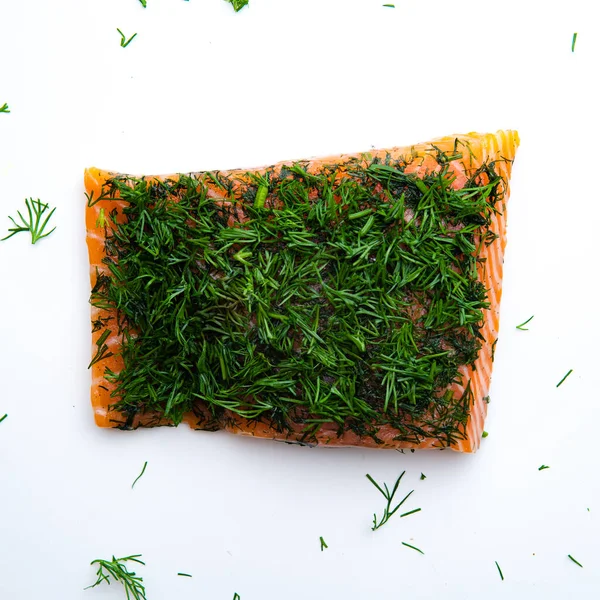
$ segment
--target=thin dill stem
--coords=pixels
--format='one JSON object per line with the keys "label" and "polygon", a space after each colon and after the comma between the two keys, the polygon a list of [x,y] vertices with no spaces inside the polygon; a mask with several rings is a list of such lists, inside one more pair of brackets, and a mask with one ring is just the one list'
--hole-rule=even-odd
{"label": "thin dill stem", "polygon": [[138,480],[144,475],[148,463],[146,460],[145,462],[142,469],[140,473],[137,477],[132,484],[131,488],[133,489]]}

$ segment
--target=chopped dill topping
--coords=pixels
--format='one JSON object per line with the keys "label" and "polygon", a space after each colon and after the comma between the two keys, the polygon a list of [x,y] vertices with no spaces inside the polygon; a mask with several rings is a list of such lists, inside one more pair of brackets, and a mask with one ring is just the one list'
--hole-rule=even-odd
{"label": "chopped dill topping", "polygon": [[120,45],[122,48],[126,48],[137,35],[137,33],[135,33],[128,39],[126,39],[126,37],[123,33],[118,27],[117,29],[118,32],[121,36]]}
{"label": "chopped dill topping", "polygon": [[368,473],[366,476],[369,480],[384,497],[388,501],[380,520],[378,523],[376,514],[373,515],[373,523],[372,530],[374,531],[382,526],[389,521],[389,520],[412,494],[414,490],[410,491],[392,510],[391,508],[395,494],[406,471],[403,471],[396,481],[390,493],[390,491],[386,483],[383,484],[383,489]]}
{"label": "chopped dill topping", "polygon": [[577,35],[579,35],[575,32],[574,34],[573,32],[572,43],[572,48],[571,46],[572,52],[574,52],[575,48],[576,41],[577,39]]}
{"label": "chopped dill topping", "polygon": [[567,378],[573,371],[573,369],[570,369],[566,374],[559,382],[556,386],[558,388]]}
{"label": "chopped dill topping", "polygon": [[323,537],[319,537],[320,541],[321,551],[328,548],[328,546],[324,540]]}
{"label": "chopped dill topping", "polygon": [[502,581],[504,581],[504,577],[501,569],[497,561],[495,561],[496,566]]}
{"label": "chopped dill topping", "polygon": [[249,0],[227,0],[233,7],[235,12],[239,12],[243,7],[249,4]]}
{"label": "chopped dill topping", "polygon": [[[303,162],[244,176],[210,172],[161,181],[116,177],[108,181],[101,198],[88,197],[88,205],[119,198],[125,208],[106,209],[106,272],[98,275],[90,300],[95,307],[116,312],[113,330],[121,339],[120,353],[125,367],[119,372],[105,371],[105,378],[113,384],[115,425],[128,429],[142,417],[180,423],[185,413],[197,415],[199,429],[209,421],[219,427],[235,418],[263,423],[281,432],[300,432],[300,441],[310,442],[323,424],[335,423],[338,435],[348,430],[384,445],[376,433],[386,424],[397,431],[394,441],[420,442],[433,437],[441,448],[464,438],[473,396],[468,382],[462,396],[455,397],[450,385],[461,380],[460,366],[474,364],[481,348],[484,311],[490,308],[485,288],[478,277],[478,248],[495,241],[490,221],[501,206],[504,185],[491,162],[469,172],[463,189],[455,189],[447,157],[437,153],[440,170],[419,177],[405,172],[405,160],[353,159],[342,165],[328,164],[317,174],[308,173]],[[93,364],[111,355],[103,337],[99,338]]]}
{"label": "chopped dill topping", "polygon": [[8,414],[4,414],[1,418],[0,416],[0,423],[2,423],[8,416]]}
{"label": "chopped dill topping", "polygon": [[98,565],[97,576],[97,581],[93,584],[85,588],[86,590],[97,586],[104,582],[111,585],[111,578],[115,581],[121,583],[125,589],[128,600],[146,600],[145,590],[142,577],[138,577],[135,572],[130,572],[125,564],[130,561],[138,564],[145,565],[143,561],[139,560],[142,554],[138,554],[122,558],[116,558],[113,556],[111,560],[96,559],[89,564],[94,565]]}
{"label": "chopped dill topping", "polygon": [[142,470],[138,476],[134,481],[131,486],[132,488],[133,489],[138,480],[144,475],[148,462],[146,461],[143,466]]}
{"label": "chopped dill topping", "polygon": [[416,551],[424,555],[424,552],[418,548],[414,546],[404,542],[402,542],[402,546],[403,545]]}
{"label": "chopped dill topping", "polygon": [[524,327],[527,324],[534,318],[534,314],[530,317],[524,322],[519,325],[515,326],[517,327],[515,328],[523,331],[527,331],[529,329]]}
{"label": "chopped dill topping", "polygon": [[51,209],[46,217],[42,222],[42,217],[49,208],[49,204],[43,204],[39,199],[35,200],[30,198],[25,200],[27,211],[27,219],[23,217],[20,211],[16,211],[22,224],[17,223],[14,218],[9,216],[10,221],[12,221],[14,227],[9,229],[10,234],[0,241],[4,241],[21,232],[29,232],[31,235],[31,243],[34,244],[38,241],[50,235],[56,228],[56,226],[44,234],[44,231],[56,208]]}
{"label": "chopped dill topping", "polygon": [[1,106],[0,107],[0,113],[2,113],[9,114],[10,112],[9,107],[7,103],[5,103]]}
{"label": "chopped dill topping", "polygon": [[543,470],[551,468],[550,467],[546,465],[541,465],[538,469],[539,471]]}
{"label": "chopped dill topping", "polygon": [[583,568],[583,565],[580,563],[573,557],[569,554],[570,555],[567,555],[570,560],[582,568]]}

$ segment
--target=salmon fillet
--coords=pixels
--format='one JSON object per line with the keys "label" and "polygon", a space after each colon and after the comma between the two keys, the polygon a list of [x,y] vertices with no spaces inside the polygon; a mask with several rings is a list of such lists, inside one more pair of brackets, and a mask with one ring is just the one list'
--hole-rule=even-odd
{"label": "salmon fillet", "polygon": [[[193,173],[189,175],[207,190],[208,196],[223,207],[237,206],[242,188],[222,189],[218,177],[244,183],[268,173],[280,177],[290,165],[301,164],[308,174],[321,174],[336,166],[336,181],[347,177],[350,169],[365,168],[376,162],[400,165],[407,175],[421,178],[444,169],[451,181],[452,188],[459,190],[478,172],[483,185],[488,180],[483,166],[492,164],[495,172],[501,179],[499,200],[495,205],[489,228],[491,242],[477,244],[477,278],[485,287],[489,308],[482,311],[480,334],[481,344],[476,360],[459,368],[460,375],[441,393],[450,391],[454,402],[466,403],[467,416],[458,427],[458,433],[446,439],[436,433],[435,418],[442,418],[434,408],[425,422],[417,423],[408,417],[407,425],[415,435],[399,435],[399,429],[387,424],[376,426],[376,434],[363,435],[354,428],[341,428],[337,422],[322,422],[307,435],[301,420],[284,429],[263,418],[245,418],[226,408],[217,413],[199,399],[182,419],[193,428],[211,430],[223,429],[236,434],[317,445],[423,449],[448,447],[459,452],[475,452],[479,446],[486,414],[494,350],[498,336],[504,250],[506,242],[506,207],[512,163],[519,143],[518,132],[508,130],[490,134],[452,135],[409,147],[397,147],[361,153],[300,161],[287,161],[265,168]],[[120,321],[115,305],[95,302],[92,306],[92,374],[91,397],[95,421],[98,426],[127,429],[174,424],[171,420],[154,411],[125,414],[113,408],[120,398],[115,377],[124,367],[122,352],[124,328],[113,326]],[[85,185],[87,198],[86,223],[92,290],[97,289],[103,278],[112,277],[110,263],[116,258],[107,256],[107,246],[116,226],[128,219],[125,210],[127,205],[111,187],[111,182],[128,180],[127,176],[90,167],[85,172]],[[151,184],[179,180],[180,175],[131,178],[129,186],[141,181]],[[236,226],[242,225],[246,217],[238,215]],[[272,208],[277,200],[269,200]]]}

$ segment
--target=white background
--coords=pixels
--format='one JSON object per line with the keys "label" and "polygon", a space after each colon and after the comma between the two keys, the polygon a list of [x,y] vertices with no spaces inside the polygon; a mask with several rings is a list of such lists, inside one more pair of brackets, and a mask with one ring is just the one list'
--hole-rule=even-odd
{"label": "white background", "polygon": [[[255,0],[238,15],[222,0],[149,0],[145,11],[136,0],[0,0],[0,105],[8,101],[12,114],[0,114],[0,229],[30,195],[56,206],[56,232],[32,248],[24,234],[0,244],[0,414],[10,415],[0,426],[0,599],[84,600],[125,598],[117,586],[82,590],[94,580],[91,559],[142,552],[147,567],[141,567],[149,600],[230,600],[237,591],[243,600],[366,599],[522,599],[597,598],[600,591],[600,494],[597,435],[600,427],[598,274],[600,101],[597,91],[600,39],[595,1],[446,1],[395,0],[396,9],[382,7],[384,0]],[[83,168],[92,165],[136,174],[256,166],[280,160],[414,143],[445,134],[518,128],[521,138],[512,184],[501,325],[485,439],[478,454],[304,448],[181,428],[126,432],[96,429],[89,402],[89,287],[84,225]],[[401,492],[416,491],[406,505],[423,511],[371,532],[371,517],[384,503],[365,475],[390,483],[406,468]],[[123,50],[117,27],[138,37]],[[146,460],[149,468],[132,491],[131,484]],[[529,332],[514,328],[533,314]],[[402,540],[425,550],[423,556],[401,545]],[[575,371],[559,389],[555,386],[570,367]],[[574,54],[570,49],[574,31],[580,33]],[[500,563],[506,579],[501,582],[493,561]],[[323,553],[319,548],[319,535],[330,545]],[[571,553],[585,568],[573,564],[566,556]]]}

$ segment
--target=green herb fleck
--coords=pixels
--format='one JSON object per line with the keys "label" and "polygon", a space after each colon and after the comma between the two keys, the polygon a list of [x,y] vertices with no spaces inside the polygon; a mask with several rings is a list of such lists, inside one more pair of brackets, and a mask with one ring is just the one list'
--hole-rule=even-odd
{"label": "green herb fleck", "polygon": [[104,228],[106,224],[106,221],[104,208],[100,208],[99,214],[97,219],[96,222],[96,227]]}
{"label": "green herb fleck", "polygon": [[9,107],[7,103],[4,103],[0,108],[0,113],[6,113],[6,114],[10,113]]}
{"label": "green herb fleck", "polygon": [[488,432],[484,430],[482,433],[482,438],[487,438],[489,434]]}
{"label": "green herb fleck", "polygon": [[4,421],[8,416],[6,413],[4,416],[0,417],[0,423]]}
{"label": "green herb fleck", "polygon": [[542,465],[537,469],[540,471],[545,469],[549,469],[550,467],[546,465]]}
{"label": "green herb fleck", "polygon": [[241,600],[240,596],[238,595],[240,594],[234,593],[233,600]]}
{"label": "green herb fleck", "polygon": [[583,565],[580,563],[573,557],[569,554],[570,555],[567,555],[570,560],[582,568],[583,568]]}
{"label": "green herb fleck", "polygon": [[374,531],[384,525],[398,510],[414,491],[409,492],[392,510],[391,508],[394,496],[405,473],[405,471],[403,471],[396,481],[390,493],[387,483],[383,483],[383,489],[368,473],[366,476],[369,480],[384,497],[388,501],[380,520],[378,523],[376,514],[373,515],[373,523],[372,530]]}
{"label": "green herb fleck", "polygon": [[556,386],[558,388],[567,378],[573,371],[573,369],[570,369],[566,374],[559,382]]}
{"label": "green herb fleck", "polygon": [[133,489],[138,480],[142,477],[145,472],[148,463],[146,461],[143,466],[142,470],[138,476],[134,481],[131,487]]}
{"label": "green herb fleck", "polygon": [[49,208],[49,204],[43,204],[39,199],[35,200],[30,198],[25,200],[27,211],[27,219],[24,218],[20,211],[17,212],[22,224],[18,224],[13,217],[8,216],[14,226],[7,231],[12,232],[0,241],[4,241],[21,232],[29,232],[31,235],[32,245],[41,239],[50,235],[57,227],[52,228],[48,233],[43,233],[56,208],[51,209],[49,213],[43,221],[42,217]]}
{"label": "green herb fleck", "polygon": [[402,541],[402,545],[403,545],[416,551],[422,554],[424,554],[424,552],[418,548],[407,543],[403,542]]}
{"label": "green herb fleck", "polygon": [[572,39],[572,52],[574,52],[575,48],[575,46],[577,38],[578,33],[574,33]]}
{"label": "green herb fleck", "polygon": [[383,7],[395,8],[395,5],[393,4],[384,4]]}
{"label": "green herb fleck", "polygon": [[118,27],[117,29],[118,32],[121,36],[120,44],[122,48],[126,48],[137,35],[137,33],[135,33],[128,39],[126,39],[126,37],[123,33]]}
{"label": "green herb fleck", "polygon": [[424,480],[426,479],[426,475],[425,475],[422,473],[421,472],[420,479],[420,480]]}
{"label": "green herb fleck", "polygon": [[235,11],[235,12],[239,12],[243,7],[249,4],[249,0],[226,0],[230,3],[231,3]]}
{"label": "green herb fleck", "polygon": [[148,7],[147,6],[147,0],[139,0],[139,1],[144,8]]}
{"label": "green herb fleck", "polygon": [[501,569],[497,561],[495,561],[495,563],[502,581],[504,581],[504,577]]}
{"label": "green herb fleck", "polygon": [[323,537],[318,538],[320,539],[321,551],[328,548],[328,546],[324,540]]}
{"label": "green herb fleck", "polygon": [[404,513],[400,515],[401,518],[404,517],[414,514],[421,511],[423,509],[419,508],[418,508],[405,513]]}
{"label": "green herb fleck", "polygon": [[254,202],[253,204],[254,208],[264,208],[265,202],[268,192],[268,186],[264,185],[260,185],[257,190]]}
{"label": "green herb fleck", "polygon": [[526,325],[534,318],[534,314],[530,317],[524,322],[519,325],[516,326],[516,328],[523,331],[527,331],[529,329],[524,327]]}
{"label": "green herb fleck", "polygon": [[135,572],[129,571],[125,563],[130,561],[138,564],[145,565],[143,561],[139,560],[141,554],[116,559],[113,555],[112,560],[96,559],[89,564],[94,565],[98,565],[97,576],[97,582],[83,589],[89,589],[97,586],[104,582],[111,584],[111,578],[115,581],[121,583],[125,589],[128,600],[146,600],[145,590],[142,577],[138,577]]}
{"label": "green herb fleck", "polygon": [[192,575],[185,573],[178,572],[177,575],[180,576],[185,577],[192,578]]}

